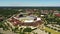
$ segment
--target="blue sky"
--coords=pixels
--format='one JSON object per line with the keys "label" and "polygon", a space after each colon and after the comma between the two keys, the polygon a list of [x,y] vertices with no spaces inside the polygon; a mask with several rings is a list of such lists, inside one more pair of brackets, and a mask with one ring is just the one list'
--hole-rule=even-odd
{"label": "blue sky", "polygon": [[60,0],[0,0],[0,6],[60,6]]}

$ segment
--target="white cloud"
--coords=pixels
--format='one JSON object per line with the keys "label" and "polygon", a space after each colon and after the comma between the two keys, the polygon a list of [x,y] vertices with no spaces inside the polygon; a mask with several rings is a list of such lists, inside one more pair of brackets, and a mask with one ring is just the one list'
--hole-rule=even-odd
{"label": "white cloud", "polygon": [[31,3],[33,4],[29,3],[13,3],[11,4],[0,4],[0,6],[60,6],[60,4],[59,3],[55,4],[42,4],[38,3],[40,4]]}

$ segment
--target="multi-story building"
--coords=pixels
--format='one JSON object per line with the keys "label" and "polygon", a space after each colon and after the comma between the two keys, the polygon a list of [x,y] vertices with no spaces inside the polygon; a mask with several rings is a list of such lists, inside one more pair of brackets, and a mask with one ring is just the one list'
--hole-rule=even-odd
{"label": "multi-story building", "polygon": [[48,10],[41,10],[41,14],[48,14],[49,13]]}
{"label": "multi-story building", "polygon": [[55,10],[53,14],[58,17],[60,17],[60,14],[58,10]]}
{"label": "multi-story building", "polygon": [[54,12],[53,10],[49,10],[49,12],[50,14]]}
{"label": "multi-story building", "polygon": [[59,11],[57,10],[55,10],[53,14],[59,14]]}
{"label": "multi-story building", "polygon": [[43,13],[44,15],[44,10],[40,10],[42,15]]}

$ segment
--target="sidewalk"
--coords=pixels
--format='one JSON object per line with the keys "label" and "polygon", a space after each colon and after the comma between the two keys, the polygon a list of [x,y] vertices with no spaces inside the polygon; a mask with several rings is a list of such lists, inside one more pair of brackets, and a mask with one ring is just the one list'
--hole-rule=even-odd
{"label": "sidewalk", "polygon": [[7,34],[17,34],[13,32],[8,30],[6,31],[4,31],[1,27],[0,29],[0,33]]}

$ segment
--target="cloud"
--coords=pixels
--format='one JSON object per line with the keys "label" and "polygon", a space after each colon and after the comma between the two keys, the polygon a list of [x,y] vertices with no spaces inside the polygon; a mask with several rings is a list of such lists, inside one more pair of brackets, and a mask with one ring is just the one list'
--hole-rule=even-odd
{"label": "cloud", "polygon": [[1,4],[0,2],[0,6],[60,6],[60,3],[53,4],[49,4],[39,3],[24,3],[16,2],[18,3],[13,3]]}

